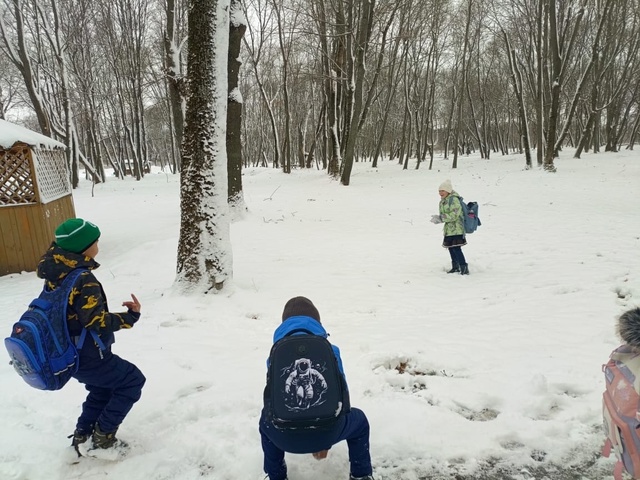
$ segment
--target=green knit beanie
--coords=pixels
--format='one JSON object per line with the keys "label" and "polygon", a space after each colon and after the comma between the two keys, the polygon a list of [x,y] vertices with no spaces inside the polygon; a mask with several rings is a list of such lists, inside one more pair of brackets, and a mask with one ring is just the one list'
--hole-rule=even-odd
{"label": "green knit beanie", "polygon": [[55,231],[55,240],[58,246],[65,250],[74,253],[82,253],[98,240],[101,234],[99,228],[92,223],[79,218],[73,218],[67,220],[58,226]]}

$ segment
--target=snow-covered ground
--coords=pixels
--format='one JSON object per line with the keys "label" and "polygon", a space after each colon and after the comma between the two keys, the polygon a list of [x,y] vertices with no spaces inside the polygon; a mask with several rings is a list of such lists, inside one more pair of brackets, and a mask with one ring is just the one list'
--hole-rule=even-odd
{"label": "snow-covered ground", "polygon": [[[273,169],[245,169],[244,192],[249,212],[232,226],[234,280],[223,292],[186,298],[173,289],[179,222],[179,176],[154,173],[140,181],[112,179],[94,188],[86,181],[74,193],[77,215],[96,223],[102,230],[96,275],[102,282],[115,312],[132,291],[143,302],[143,316],[134,329],[117,333],[114,351],[137,364],[148,378],[143,395],[121,427],[118,436],[132,444],[130,455],[118,462],[85,459],[75,466],[68,439],[85,396],[83,387],[72,380],[61,392],[41,392],[27,387],[6,362],[0,363],[0,480],[114,479],[133,480],[253,480],[261,478],[262,456],[257,428],[272,333],[279,323],[283,305],[291,296],[304,295],[315,301],[332,341],[341,348],[353,405],[365,410],[371,424],[371,451],[377,480],[413,480],[429,478],[496,478],[481,472],[512,472],[501,478],[532,479],[560,464],[590,471],[591,479],[606,479],[612,460],[595,461],[603,440],[601,425],[602,364],[618,343],[614,330],[616,315],[640,303],[640,161],[635,152],[584,155],[580,161],[564,150],[553,175],[537,169],[525,171],[522,156],[462,157],[455,171],[448,160],[436,158],[434,170],[403,170],[394,162],[383,161],[376,170],[367,163],[356,163],[349,188],[316,171],[294,171],[290,176]],[[483,225],[464,249],[472,275],[446,275],[450,260],[442,244],[441,226],[427,222],[438,206],[437,186],[448,177],[465,199],[478,201]],[[6,333],[42,286],[33,272],[0,277],[0,324]],[[317,463],[310,455],[286,455],[291,480],[345,480],[349,475],[345,443],[334,446],[326,460]]]}

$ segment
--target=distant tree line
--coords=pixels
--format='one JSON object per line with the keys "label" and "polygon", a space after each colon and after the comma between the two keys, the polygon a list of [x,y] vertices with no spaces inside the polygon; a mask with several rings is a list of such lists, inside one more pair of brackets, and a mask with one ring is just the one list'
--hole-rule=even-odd
{"label": "distant tree line", "polygon": [[[525,166],[555,170],[554,160],[565,145],[575,147],[578,158],[584,152],[633,148],[640,126],[640,11],[637,0],[244,0],[240,5],[247,19],[246,32],[230,32],[230,74],[239,70],[238,89],[230,88],[229,124],[242,131],[228,137],[229,176],[238,196],[241,166],[269,166],[289,172],[294,168],[319,168],[348,186],[354,162],[390,159],[408,168],[411,160],[417,169],[425,161],[430,169],[436,153],[450,159],[455,169],[461,156],[474,151],[487,159],[496,154],[522,153]],[[188,43],[186,0],[1,0],[0,116],[29,109],[33,127],[66,143],[75,172],[82,164],[97,182],[104,179],[104,165],[110,165],[118,175],[144,176],[145,165],[154,164],[179,172],[189,86],[185,73]]]}

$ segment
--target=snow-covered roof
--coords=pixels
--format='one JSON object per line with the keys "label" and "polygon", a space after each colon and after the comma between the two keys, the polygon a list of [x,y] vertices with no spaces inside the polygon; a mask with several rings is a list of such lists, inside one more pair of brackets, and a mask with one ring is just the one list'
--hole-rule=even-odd
{"label": "snow-covered roof", "polygon": [[64,144],[46,136],[28,129],[22,126],[14,124],[4,120],[0,119],[0,148],[9,149],[17,142],[22,142],[30,146],[45,149],[59,149],[57,148],[67,149]]}

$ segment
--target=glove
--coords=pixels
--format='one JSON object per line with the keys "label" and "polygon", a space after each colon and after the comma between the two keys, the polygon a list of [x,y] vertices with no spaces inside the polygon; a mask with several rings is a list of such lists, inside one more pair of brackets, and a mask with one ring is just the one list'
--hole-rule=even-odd
{"label": "glove", "polygon": [[441,219],[440,215],[432,215],[430,222],[436,224],[438,224],[442,223],[442,219]]}

